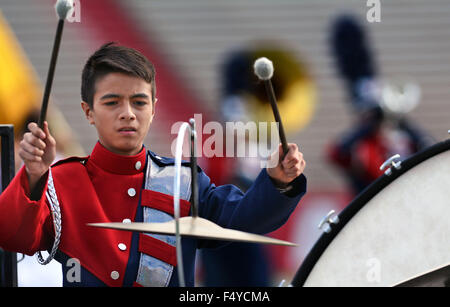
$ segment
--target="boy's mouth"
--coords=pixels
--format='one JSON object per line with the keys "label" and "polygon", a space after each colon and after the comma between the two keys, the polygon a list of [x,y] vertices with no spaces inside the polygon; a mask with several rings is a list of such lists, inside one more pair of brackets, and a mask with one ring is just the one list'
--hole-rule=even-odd
{"label": "boy's mouth", "polygon": [[126,134],[131,134],[136,132],[137,130],[136,128],[132,127],[121,127],[123,128],[118,129],[119,133]]}

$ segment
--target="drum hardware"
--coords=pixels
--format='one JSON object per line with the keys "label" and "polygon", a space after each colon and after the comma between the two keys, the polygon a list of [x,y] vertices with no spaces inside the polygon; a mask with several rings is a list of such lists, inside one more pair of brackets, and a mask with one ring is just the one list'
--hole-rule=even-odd
{"label": "drum hardware", "polygon": [[339,218],[336,214],[335,216],[335,210],[331,210],[320,222],[318,226],[319,229],[326,233],[330,233],[332,229],[331,226],[331,224],[338,224],[339,222]]}
{"label": "drum hardware", "polygon": [[398,170],[401,169],[401,161],[396,162],[395,160],[400,158],[400,156],[399,154],[395,154],[395,155],[386,160],[380,167],[380,170],[384,170],[388,165],[392,165],[385,171],[385,175],[390,176],[392,173],[391,167],[393,167]]}

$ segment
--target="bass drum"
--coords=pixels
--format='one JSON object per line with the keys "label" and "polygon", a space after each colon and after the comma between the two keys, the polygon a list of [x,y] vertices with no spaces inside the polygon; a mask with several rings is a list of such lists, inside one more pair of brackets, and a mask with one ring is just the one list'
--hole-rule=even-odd
{"label": "bass drum", "polygon": [[393,286],[450,263],[450,139],[430,147],[401,162],[400,169],[391,168],[391,175],[385,174],[381,176],[353,200],[338,216],[339,220],[336,224],[330,223],[331,228],[328,233],[324,232],[313,247],[298,270],[291,284],[293,286],[382,286],[386,287]]}

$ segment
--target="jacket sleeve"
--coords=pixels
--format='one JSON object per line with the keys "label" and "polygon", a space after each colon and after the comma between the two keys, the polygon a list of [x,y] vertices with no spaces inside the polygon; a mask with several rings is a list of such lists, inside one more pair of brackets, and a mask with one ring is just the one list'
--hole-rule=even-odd
{"label": "jacket sleeve", "polygon": [[5,190],[0,195],[0,247],[8,251],[24,253],[24,254],[31,255],[40,250],[44,250],[50,248],[52,241],[51,234],[51,220],[49,207],[47,205],[45,196],[47,185],[45,184],[44,190],[39,200],[32,200],[28,197],[29,193],[29,185],[25,167],[22,167]]}
{"label": "jacket sleeve", "polygon": [[[302,174],[294,180],[293,186],[296,191],[290,191],[289,195],[281,193],[274,185],[264,168],[258,176],[253,184],[245,194],[234,185],[228,185],[216,186],[210,182],[209,177],[203,172],[199,172],[199,215],[223,227],[248,232],[260,234],[265,234],[274,231],[283,225],[288,219],[290,215],[294,210],[302,197],[306,192],[306,177]],[[199,247],[217,247],[216,243],[208,241],[199,242]]]}

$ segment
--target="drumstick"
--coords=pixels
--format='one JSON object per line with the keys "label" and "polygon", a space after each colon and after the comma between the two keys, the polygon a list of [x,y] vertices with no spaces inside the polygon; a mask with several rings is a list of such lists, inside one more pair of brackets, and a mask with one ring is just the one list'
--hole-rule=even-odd
{"label": "drumstick", "polygon": [[189,121],[191,128],[191,136],[190,145],[191,155],[190,159],[191,165],[191,179],[192,211],[192,216],[197,218],[198,214],[198,190],[197,167],[197,152],[196,150],[197,142],[195,121],[192,117]]}
{"label": "drumstick", "polygon": [[64,23],[69,11],[73,8],[73,0],[58,0],[55,5],[55,9],[58,16],[58,21],[56,33],[54,41],[50,64],[49,68],[45,87],[43,97],[40,115],[38,123],[39,127],[43,128],[43,122],[45,121],[48,105],[49,98],[51,90],[57,59],[58,53],[63,31]]}
{"label": "drumstick", "polygon": [[274,71],[273,64],[270,60],[264,57],[261,57],[256,60],[254,64],[254,71],[258,78],[263,81],[266,91],[268,97],[270,101],[275,120],[278,123],[279,135],[283,150],[282,160],[288,151],[288,148],[284,130],[278,108],[276,99],[271,80]]}

